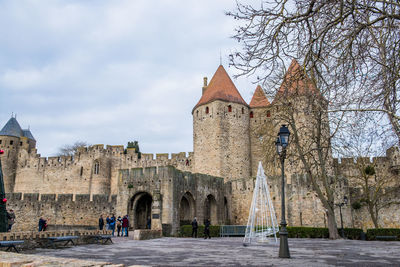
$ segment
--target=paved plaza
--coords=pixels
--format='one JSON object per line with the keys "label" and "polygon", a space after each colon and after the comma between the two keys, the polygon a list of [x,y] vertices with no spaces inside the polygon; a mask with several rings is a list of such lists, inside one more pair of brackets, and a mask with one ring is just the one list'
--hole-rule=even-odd
{"label": "paved plaza", "polygon": [[289,239],[291,259],[278,259],[278,245],[272,242],[262,245],[254,245],[246,247],[242,246],[242,238],[216,238],[208,239],[176,238],[166,238],[138,241],[125,238],[113,238],[114,244],[108,245],[101,245],[93,244],[60,249],[37,249],[26,253],[40,254],[40,255],[110,262],[116,264],[154,266],[162,265],[167,266],[277,266],[357,266],[400,266],[400,242],[359,241],[349,240],[303,239]]}

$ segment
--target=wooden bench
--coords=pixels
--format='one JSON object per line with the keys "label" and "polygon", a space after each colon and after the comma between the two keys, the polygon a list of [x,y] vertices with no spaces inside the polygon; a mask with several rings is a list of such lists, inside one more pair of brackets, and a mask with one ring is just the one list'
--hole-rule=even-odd
{"label": "wooden bench", "polygon": [[56,248],[55,244],[57,243],[64,242],[63,246],[67,246],[69,243],[75,244],[73,241],[74,239],[78,239],[78,236],[62,236],[58,237],[48,237],[41,241],[38,242],[41,244],[42,248],[44,243],[46,247],[52,246],[50,247]]}
{"label": "wooden bench", "polygon": [[22,240],[13,240],[11,241],[0,241],[0,247],[7,247],[6,251],[11,251],[9,250],[14,249],[18,254],[19,252],[15,245],[21,244],[25,242]]}
{"label": "wooden bench", "polygon": [[394,241],[398,238],[395,236],[376,236],[376,238],[375,236],[376,240],[390,241]]}
{"label": "wooden bench", "polygon": [[220,228],[220,235],[221,237],[232,236],[245,236],[246,228],[248,226],[242,225],[221,225]]}
{"label": "wooden bench", "polygon": [[97,243],[100,243],[105,244],[109,241],[111,243],[113,243],[112,238],[111,240],[112,236],[113,235],[91,235],[93,236],[89,236],[94,239],[95,239]]}

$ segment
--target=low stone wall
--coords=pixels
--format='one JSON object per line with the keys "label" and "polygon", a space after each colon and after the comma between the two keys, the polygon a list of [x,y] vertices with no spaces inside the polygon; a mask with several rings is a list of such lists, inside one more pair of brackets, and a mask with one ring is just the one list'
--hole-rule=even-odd
{"label": "low stone wall", "polygon": [[73,242],[76,244],[86,244],[90,243],[94,241],[90,236],[101,234],[111,234],[113,231],[101,230],[68,230],[64,231],[52,231],[36,232],[30,231],[20,232],[16,232],[0,233],[0,241],[24,240],[25,242],[17,247],[24,249],[32,249],[38,247],[39,245],[38,241],[50,237],[73,236],[78,236],[79,238]]}
{"label": "low stone wall", "polygon": [[133,233],[133,239],[136,240],[143,240],[161,238],[162,236],[162,230],[134,230]]}

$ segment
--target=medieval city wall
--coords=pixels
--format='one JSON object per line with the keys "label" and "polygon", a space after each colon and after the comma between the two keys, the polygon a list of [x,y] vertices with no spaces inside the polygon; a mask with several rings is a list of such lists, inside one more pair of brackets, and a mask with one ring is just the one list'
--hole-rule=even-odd
{"label": "medieval city wall", "polygon": [[70,226],[87,226],[98,227],[98,219],[100,215],[106,216],[115,212],[116,200],[116,196],[101,195],[75,194],[77,195],[67,194],[49,194],[27,193],[6,193],[7,200],[7,209],[13,209],[16,216],[15,224],[12,231],[38,231],[38,221],[41,216],[45,219],[50,227],[58,226],[62,229],[66,229]]}
{"label": "medieval city wall", "polygon": [[127,149],[126,154],[123,146],[110,146],[96,145],[86,148],[81,148],[73,157],[69,156],[53,157],[42,157],[33,150],[30,154],[25,150],[20,150],[17,157],[15,154],[16,170],[16,175],[14,188],[13,192],[34,193],[47,193],[66,194],[70,193],[83,194],[117,194],[118,174],[119,169],[138,167],[171,165],[176,167],[181,170],[190,171],[192,167],[192,152],[187,157],[185,152],[177,153],[170,156],[167,154],[142,154],[140,159],[134,149]]}
{"label": "medieval city wall", "polygon": [[193,137],[195,164],[194,172],[199,173],[203,173],[219,177],[224,177],[227,181],[250,176],[250,149],[249,126],[249,108],[244,105],[216,100],[208,104],[202,105],[193,111]]}

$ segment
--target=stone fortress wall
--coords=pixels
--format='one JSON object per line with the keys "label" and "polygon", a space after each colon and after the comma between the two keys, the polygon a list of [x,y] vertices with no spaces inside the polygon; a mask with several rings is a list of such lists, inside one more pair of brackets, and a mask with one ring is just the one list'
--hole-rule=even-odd
{"label": "stone fortress wall", "polygon": [[50,194],[28,193],[7,193],[6,196],[8,200],[6,208],[14,210],[16,216],[15,225],[13,225],[13,231],[38,231],[38,221],[41,216],[48,220],[48,224],[52,226],[59,226],[63,229],[68,229],[68,226],[97,226],[100,213],[105,216],[115,212],[116,200],[116,195],[111,196],[107,195],[69,194]]}

